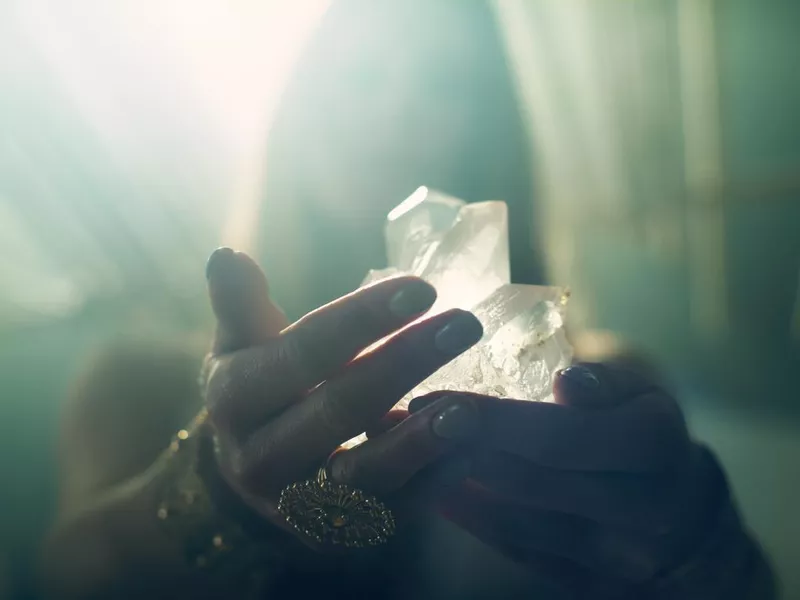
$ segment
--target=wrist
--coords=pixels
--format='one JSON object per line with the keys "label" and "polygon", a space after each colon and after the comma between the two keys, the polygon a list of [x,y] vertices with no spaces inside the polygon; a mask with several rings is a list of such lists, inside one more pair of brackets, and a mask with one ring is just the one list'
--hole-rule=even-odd
{"label": "wrist", "polygon": [[161,485],[157,492],[157,505],[154,516],[163,532],[180,547],[183,558],[188,567],[204,574],[205,578],[223,583],[236,589],[253,589],[254,585],[263,586],[265,577],[275,575],[283,568],[286,535],[248,512],[244,505],[224,483],[217,470],[213,447],[213,440],[205,424],[205,414],[201,413],[189,427],[178,432],[164,456],[164,474]]}

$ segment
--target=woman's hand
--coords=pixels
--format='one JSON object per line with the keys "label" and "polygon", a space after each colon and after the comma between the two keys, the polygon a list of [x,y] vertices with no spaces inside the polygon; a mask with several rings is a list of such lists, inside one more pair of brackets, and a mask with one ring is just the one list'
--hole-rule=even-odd
{"label": "woman's hand", "polygon": [[218,329],[207,369],[206,399],[210,423],[216,438],[218,468],[225,482],[252,510],[283,529],[294,533],[277,509],[279,494],[291,483],[309,479],[328,459],[329,478],[388,500],[421,469],[464,443],[477,429],[477,419],[464,418],[464,411],[475,416],[473,403],[457,399],[440,401],[354,449],[332,453],[344,442],[377,425],[396,402],[424,378],[478,341],[483,332],[476,318],[465,311],[449,311],[403,329],[377,349],[362,355],[364,349],[415,320],[433,304],[436,294],[431,286],[416,277],[393,278],[342,298],[311,313],[290,326],[269,298],[266,280],[257,265],[245,255],[221,248],[210,258],[207,273],[212,306],[218,320]]}
{"label": "woman's hand", "polygon": [[[726,499],[724,478],[707,452],[691,443],[680,409],[668,393],[633,372],[597,364],[571,367],[560,374],[555,385],[556,404],[525,402],[465,394],[448,396],[474,402],[483,420],[482,445],[469,454],[469,478],[459,486],[447,491],[440,504],[444,515],[507,556],[541,570],[594,599],[636,588],[685,563],[708,537],[716,514]],[[430,396],[412,400],[411,415],[437,397]]]}

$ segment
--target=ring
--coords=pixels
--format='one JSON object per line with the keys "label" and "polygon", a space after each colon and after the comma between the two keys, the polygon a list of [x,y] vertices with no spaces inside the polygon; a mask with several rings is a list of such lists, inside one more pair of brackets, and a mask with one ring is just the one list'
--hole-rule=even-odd
{"label": "ring", "polygon": [[375,498],[348,486],[331,482],[328,478],[325,465],[318,472],[316,478],[291,484],[282,491],[278,503],[278,510],[295,530],[311,538],[320,544],[353,547],[373,546],[385,543],[395,530],[395,520],[391,511]]}

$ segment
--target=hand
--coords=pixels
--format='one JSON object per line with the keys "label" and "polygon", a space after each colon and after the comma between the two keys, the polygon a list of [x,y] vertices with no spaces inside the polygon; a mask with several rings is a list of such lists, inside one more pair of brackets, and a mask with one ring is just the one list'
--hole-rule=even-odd
{"label": "hand", "polygon": [[[409,326],[369,353],[361,354],[364,349],[415,320],[435,302],[435,290],[417,277],[399,277],[362,289],[310,313],[290,326],[269,298],[267,282],[257,265],[245,255],[223,248],[212,255],[207,270],[211,302],[219,324],[209,363],[206,402],[216,442],[219,471],[227,484],[255,513],[295,535],[276,507],[280,492],[289,484],[311,478],[330,456],[328,471],[330,478],[388,501],[421,469],[460,446],[471,430],[462,426],[456,436],[444,425],[459,417],[459,400],[439,402],[351,450],[332,453],[344,442],[380,423],[389,409],[419,382],[480,339],[483,330],[473,315],[455,309]],[[448,436],[437,435],[436,431],[448,431]]]}
{"label": "hand", "polygon": [[[446,492],[441,502],[442,514],[502,553],[557,578],[577,592],[596,598],[632,590],[682,563],[702,540],[724,484],[708,455],[690,442],[683,416],[675,401],[663,390],[631,372],[606,365],[574,366],[562,372],[555,383],[555,404],[514,401],[467,394],[452,396],[475,402],[484,423],[483,444],[470,454],[469,477],[463,484]],[[411,414],[430,403],[436,396],[412,400]]]}

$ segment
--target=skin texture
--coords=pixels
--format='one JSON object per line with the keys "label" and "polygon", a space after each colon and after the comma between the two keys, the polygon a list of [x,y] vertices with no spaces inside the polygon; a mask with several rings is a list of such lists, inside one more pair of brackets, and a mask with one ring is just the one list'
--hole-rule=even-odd
{"label": "skin texture", "polygon": [[[287,526],[276,510],[277,499],[284,486],[309,476],[344,442],[375,425],[414,385],[481,338],[482,330],[474,316],[462,311],[450,311],[403,329],[378,349],[362,355],[364,349],[419,317],[435,301],[435,291],[420,279],[401,277],[363,289],[313,312],[290,326],[271,302],[263,273],[246,255],[221,248],[211,259],[208,270],[209,290],[219,326],[208,370],[207,403],[219,450],[217,456],[223,477],[251,508],[280,527]],[[329,462],[329,473],[335,481],[390,497],[420,470],[461,444],[463,435],[455,440],[438,437],[431,424],[458,400],[442,399],[351,451],[336,453]],[[229,310],[231,302],[237,302],[238,310]],[[470,401],[463,401],[469,411],[473,408]]]}
{"label": "skin texture", "polygon": [[[390,590],[377,576],[398,563],[398,556],[363,562],[355,555],[330,556],[291,528],[275,509],[280,492],[287,484],[306,478],[327,462],[330,479],[377,495],[396,511],[400,531],[412,526],[418,513],[435,511],[508,558],[550,578],[580,598],[686,598],[685,587],[675,595],[653,595],[652,587],[688,562],[699,573],[702,598],[746,598],[757,554],[734,514],[721,538],[734,552],[714,551],[710,560],[697,554],[719,535],[715,517],[729,505],[724,477],[710,454],[692,442],[675,399],[650,379],[618,365],[586,364],[565,369],[556,380],[554,405],[447,392],[416,398],[406,412],[389,409],[419,381],[476,342],[482,333],[478,321],[466,311],[452,311],[409,325],[433,303],[436,293],[419,278],[400,277],[365,288],[316,310],[291,325],[270,299],[265,275],[247,255],[220,248],[210,259],[207,272],[210,300],[219,323],[205,370],[205,400],[217,444],[216,467],[230,491],[257,516],[297,541],[306,554],[293,553],[285,589],[297,594],[298,586],[322,583],[331,594],[330,580],[319,573],[337,573],[336,583],[363,590],[370,584],[378,596]],[[45,551],[45,574],[55,597],[166,597],[177,586],[196,597],[226,597],[238,582],[209,580],[183,563],[181,542],[158,528],[153,516],[171,472],[158,461],[150,468],[86,499],[81,509],[63,516]],[[370,439],[353,450],[337,451],[339,444],[366,430]],[[391,333],[390,340],[367,352],[363,350]]]}
{"label": "skin texture", "polygon": [[[241,329],[266,333],[257,346],[215,355],[208,387],[208,403],[221,426],[220,437],[231,445],[220,464],[229,483],[253,509],[282,526],[274,510],[276,496],[284,486],[310,472],[343,441],[366,429],[370,439],[359,448],[334,454],[328,466],[333,479],[389,498],[412,486],[417,473],[445,459],[459,459],[467,466],[456,483],[432,485],[423,496],[444,516],[511,559],[542,571],[579,593],[617,594],[645,585],[682,564],[707,536],[715,514],[727,500],[723,476],[708,452],[691,442],[682,413],[673,397],[644,374],[619,365],[587,364],[566,369],[556,380],[554,405],[468,394],[442,393],[415,399],[408,413],[386,411],[415,384],[458,353],[442,351],[441,334],[446,323],[459,324],[461,335],[456,348],[464,350],[481,332],[467,313],[446,313],[406,328],[372,353],[359,356],[359,351],[420,315],[435,297],[419,279],[401,277],[363,290],[326,306],[275,334],[286,323],[274,317],[265,282],[257,285],[256,314],[273,315],[275,325]],[[218,250],[216,268],[239,266],[244,276],[260,283],[264,275],[245,255]],[[393,300],[401,290],[410,290],[418,303],[398,317]],[[214,273],[209,274],[210,289],[215,289]],[[238,310],[237,319],[253,318]],[[235,424],[245,414],[244,428]]]}
{"label": "skin texture", "polygon": [[[445,313],[405,329],[375,351],[359,356],[359,351],[420,315],[435,297],[419,279],[402,277],[362,290],[314,312],[287,328],[271,305],[262,272],[246,256],[222,249],[213,257],[209,277],[212,301],[223,334],[240,326],[226,321],[224,307],[215,299],[216,271],[239,269],[254,291],[252,314],[235,310],[235,318],[256,324],[241,331],[262,331],[262,339],[248,338],[249,348],[226,342],[213,357],[207,397],[222,445],[220,466],[228,482],[253,509],[282,527],[284,522],[275,512],[276,497],[284,486],[309,474],[342,442],[364,430],[371,430],[370,440],[358,448],[333,455],[329,468],[334,480],[390,498],[402,490],[420,471],[447,456],[460,458],[468,464],[459,484],[437,487],[430,498],[443,515],[510,558],[535,567],[557,561],[570,584],[619,588],[643,584],[683,561],[704,534],[709,518],[719,506],[724,485],[707,454],[691,442],[681,411],[673,398],[648,378],[624,367],[596,364],[571,367],[556,380],[554,405],[455,393],[434,394],[414,400],[408,414],[386,411],[420,380],[457,354],[442,352],[439,333],[447,323],[460,324],[466,336],[458,347],[463,350],[477,339],[481,331],[466,313]],[[391,301],[402,290],[410,290],[418,305],[398,318]],[[258,325],[257,314],[272,322]]]}

